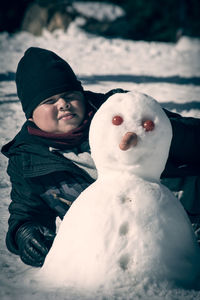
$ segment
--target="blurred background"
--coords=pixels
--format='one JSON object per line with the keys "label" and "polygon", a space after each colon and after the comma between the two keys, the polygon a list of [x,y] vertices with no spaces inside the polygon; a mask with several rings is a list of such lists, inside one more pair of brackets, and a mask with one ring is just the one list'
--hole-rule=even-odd
{"label": "blurred background", "polygon": [[54,0],[9,0],[7,1],[1,1],[0,18],[0,32],[15,33],[21,31],[27,31],[37,36],[41,35],[44,28],[51,32],[60,28],[67,31],[69,24],[76,18],[81,18],[80,26],[88,32],[106,37],[117,37],[126,39],[139,40],[169,42],[176,42],[181,36],[200,37],[200,0],[163,0],[159,1],[155,0],[117,0],[103,1],[104,3],[117,5],[114,19],[110,16],[103,14],[101,19],[94,14],[87,14],[87,12],[80,8],[82,3],[88,2],[92,5],[98,1],[92,1]]}

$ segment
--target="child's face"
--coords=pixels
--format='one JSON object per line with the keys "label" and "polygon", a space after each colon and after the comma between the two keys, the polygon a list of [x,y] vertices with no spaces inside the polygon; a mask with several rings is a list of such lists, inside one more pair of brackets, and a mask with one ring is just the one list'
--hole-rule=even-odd
{"label": "child's face", "polygon": [[34,122],[41,130],[51,133],[66,133],[76,128],[80,125],[84,118],[85,114],[85,104],[84,97],[82,93],[78,91],[73,91],[71,92],[67,92],[60,94],[58,94],[46,99],[39,104],[33,112],[32,118],[29,119]]}

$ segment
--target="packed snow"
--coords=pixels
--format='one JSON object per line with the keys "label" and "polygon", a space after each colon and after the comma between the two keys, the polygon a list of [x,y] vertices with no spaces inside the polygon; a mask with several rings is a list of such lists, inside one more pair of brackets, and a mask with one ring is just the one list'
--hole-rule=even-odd
{"label": "packed snow", "polygon": [[[23,32],[13,35],[5,33],[0,33],[0,117],[1,121],[0,136],[1,146],[12,139],[19,130],[25,119],[16,95],[16,89],[14,81],[14,74],[19,60],[27,48],[31,46],[38,46],[54,51],[68,61],[82,82],[85,89],[100,92],[105,92],[113,88],[119,87],[130,90],[135,90],[148,94],[160,102],[163,107],[186,116],[200,117],[200,40],[183,37],[175,44],[161,43],[115,39],[107,39],[84,33],[78,26],[80,20],[76,19],[70,26],[69,30],[65,32],[58,30],[53,33],[44,31],[42,37],[36,37],[28,33]],[[191,300],[200,298],[200,292],[193,290],[186,290],[179,288],[172,289],[163,284],[159,287],[152,283],[144,282],[135,283],[134,289],[130,290],[129,286],[122,286],[119,281],[116,289],[110,290],[106,293],[93,291],[89,292],[78,288],[70,287],[61,288],[47,291],[42,289],[26,279],[31,272],[36,272],[31,267],[24,265],[18,257],[8,252],[4,242],[7,229],[8,211],[10,187],[9,179],[6,173],[7,159],[1,155],[0,160],[1,169],[0,178],[1,200],[1,247],[1,257],[0,264],[1,272],[0,279],[1,283],[0,296],[3,300],[11,299],[30,300],[39,299],[44,300],[53,299],[58,300],[97,299],[128,299],[153,299],[157,300],[166,299],[187,299]]]}
{"label": "packed snow", "polygon": [[113,95],[102,105],[92,120],[89,139],[92,156],[97,167],[98,179],[82,193],[71,207],[61,224],[55,240],[42,268],[38,273],[39,283],[45,282],[46,286],[57,287],[70,286],[90,290],[102,289],[102,293],[111,289],[117,290],[119,284],[129,287],[129,293],[133,292],[137,283],[152,282],[156,283],[167,282],[173,286],[181,286],[185,288],[195,288],[200,278],[200,249],[189,220],[181,204],[169,190],[159,183],[160,176],[164,169],[167,159],[172,136],[172,128],[169,120],[160,106],[154,99],[141,93],[133,91],[132,92]]}

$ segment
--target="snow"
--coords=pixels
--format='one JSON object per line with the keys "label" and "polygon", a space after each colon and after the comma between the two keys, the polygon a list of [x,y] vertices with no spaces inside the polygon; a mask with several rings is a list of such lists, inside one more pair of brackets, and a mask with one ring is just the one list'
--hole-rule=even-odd
{"label": "snow", "polygon": [[[90,137],[91,153],[97,167],[98,172],[98,176],[103,176],[111,170],[116,171],[120,174],[125,171],[146,179],[152,181],[159,181],[160,176],[165,166],[169,151],[169,146],[171,142],[172,134],[172,130],[169,121],[161,107],[154,99],[144,94],[134,91],[124,94],[124,93],[113,95],[99,110],[96,115],[91,124]],[[143,122],[148,120],[154,123],[154,130],[144,131]],[[123,122],[119,126],[115,126],[110,122],[114,116],[120,116]],[[134,142],[131,148],[131,142],[132,136]],[[95,135],[98,131],[98,136]],[[101,141],[104,141],[103,146]]]}
{"label": "snow", "polygon": [[[82,82],[85,88],[99,92],[105,92],[113,88],[119,87],[130,90],[135,90],[148,94],[158,100],[162,106],[186,116],[200,117],[200,40],[183,37],[175,44],[123,40],[119,39],[107,39],[82,32],[78,27],[80,20],[76,19],[71,25],[67,32],[58,30],[53,33],[44,31],[42,37],[36,37],[24,32],[13,35],[5,33],[0,33],[0,119],[1,123],[0,132],[0,147],[14,137],[25,119],[16,95],[16,88],[13,80],[17,64],[26,49],[31,46],[38,46],[52,50],[68,61]],[[135,299],[153,299],[158,300],[167,299],[199,299],[200,293],[193,290],[171,289],[164,283],[160,288],[152,284],[136,284],[134,291],[129,295],[129,287],[121,287],[119,281],[117,290],[109,290],[107,296],[101,293],[89,292],[73,288],[57,289],[53,291],[42,290],[26,281],[26,275],[31,272],[32,268],[23,264],[18,257],[8,252],[4,243],[7,227],[10,184],[6,171],[7,161],[5,157],[1,155],[0,160],[1,171],[0,176],[1,202],[1,213],[0,224],[1,228],[0,245],[1,256],[0,265],[1,272],[0,279],[1,284],[0,295],[1,299],[5,300],[12,299],[29,300],[39,299],[44,300],[53,299],[57,300],[90,299]],[[124,291],[124,297],[120,296]]]}
{"label": "snow", "polygon": [[100,21],[106,21],[104,20],[110,21],[114,21],[115,19],[124,15],[124,13],[123,9],[116,5],[109,4],[105,2],[89,2],[88,0],[87,5],[85,2],[81,1],[78,1],[73,3],[73,8],[74,6],[75,10],[82,14],[83,16],[92,18],[96,19]]}
{"label": "snow", "polygon": [[[113,95],[102,105],[92,120],[89,139],[92,156],[97,167],[98,179],[79,196],[69,210],[61,224],[55,240],[41,270],[36,274],[39,285],[59,287],[70,286],[91,291],[100,289],[104,293],[112,289],[118,290],[118,296],[124,296],[118,289],[118,285],[129,287],[129,295],[134,293],[136,283],[159,283],[166,282],[171,285],[194,288],[200,278],[200,250],[190,222],[181,204],[167,188],[160,184],[159,179],[166,163],[172,136],[172,129],[169,120],[159,104],[153,98],[137,92],[132,92]],[[121,123],[116,124],[112,122],[114,116],[121,116]],[[150,120],[154,125],[145,130],[144,123]],[[127,147],[120,147],[121,143]],[[131,142],[134,135],[134,143]]]}

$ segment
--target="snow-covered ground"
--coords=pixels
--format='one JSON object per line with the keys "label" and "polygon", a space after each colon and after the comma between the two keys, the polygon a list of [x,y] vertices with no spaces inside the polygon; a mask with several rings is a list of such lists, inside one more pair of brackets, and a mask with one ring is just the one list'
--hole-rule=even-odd
{"label": "snow-covered ground", "polygon": [[[118,39],[107,39],[84,33],[76,26],[83,20],[77,19],[66,32],[58,30],[52,34],[44,30],[42,37],[36,37],[24,32],[10,36],[6,33],[0,33],[0,118],[1,122],[0,131],[0,147],[11,139],[17,133],[25,119],[16,95],[16,90],[14,80],[14,74],[18,62],[26,49],[31,46],[38,46],[52,50],[68,61],[82,82],[85,89],[100,92],[105,92],[113,88],[119,87],[130,90],[135,89],[153,96],[166,108],[180,113],[185,116],[200,117],[200,40],[183,37],[175,44],[148,42],[141,41],[137,42]],[[7,229],[8,210],[10,187],[9,179],[6,173],[7,159],[0,154],[0,189],[1,201],[0,224],[1,228],[0,245],[1,256],[0,261],[0,296],[2,300],[12,299],[29,300],[39,299],[44,300],[53,299],[57,300],[98,299],[105,299],[109,300],[116,299],[159,299],[178,299],[200,299],[200,292],[179,290],[170,290],[165,286],[159,288],[152,286],[136,285],[131,293],[129,289],[123,287],[111,292],[108,296],[98,293],[87,294],[82,291],[69,289],[52,291],[43,291],[32,284],[26,282],[26,278],[31,270],[31,268],[23,264],[18,257],[8,252],[4,242]]]}

